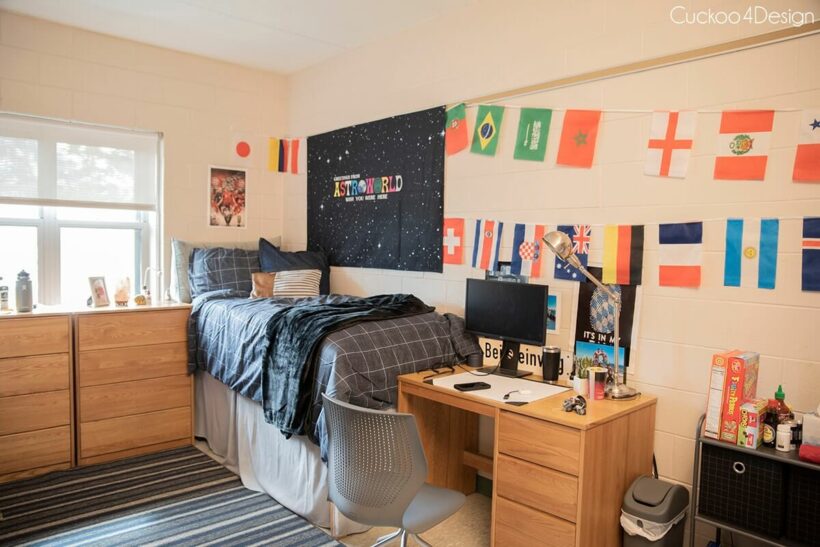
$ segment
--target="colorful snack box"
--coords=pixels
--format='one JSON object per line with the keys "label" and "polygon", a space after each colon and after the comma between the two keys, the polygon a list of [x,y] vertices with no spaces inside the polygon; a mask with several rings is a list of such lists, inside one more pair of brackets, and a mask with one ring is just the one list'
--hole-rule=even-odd
{"label": "colorful snack box", "polygon": [[755,398],[758,376],[759,352],[743,352],[742,353],[730,355],[728,359],[726,382],[723,394],[723,402],[721,414],[720,440],[736,444],[738,440],[738,432],[740,421],[740,407],[746,402]]}
{"label": "colorful snack box", "polygon": [[768,401],[765,399],[755,399],[741,405],[740,410],[740,421],[738,431],[737,445],[755,449],[761,446],[763,422],[768,408]]}
{"label": "colorful snack box", "polygon": [[741,350],[734,350],[713,355],[711,369],[704,429],[703,435],[708,438],[719,439],[720,435],[722,413],[724,393],[728,376],[728,361],[730,356],[740,354]]}

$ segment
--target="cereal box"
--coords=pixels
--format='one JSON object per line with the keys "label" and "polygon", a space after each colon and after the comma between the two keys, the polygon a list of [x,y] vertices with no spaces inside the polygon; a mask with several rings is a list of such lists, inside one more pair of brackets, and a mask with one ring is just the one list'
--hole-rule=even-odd
{"label": "cereal box", "polygon": [[758,375],[759,353],[753,352],[742,352],[742,353],[730,355],[728,359],[721,417],[720,440],[736,444],[738,440],[738,431],[740,420],[740,406],[756,397],[756,391]]}
{"label": "cereal box", "polygon": [[723,402],[723,396],[726,385],[726,380],[728,376],[728,360],[730,356],[741,353],[740,349],[732,351],[714,354],[710,371],[710,379],[704,429],[703,435],[708,438],[719,439],[720,432]]}
{"label": "cereal box", "polygon": [[755,449],[761,446],[762,440],[762,428],[769,402],[765,399],[755,399],[741,405],[740,410],[740,424],[739,422],[737,445]]}

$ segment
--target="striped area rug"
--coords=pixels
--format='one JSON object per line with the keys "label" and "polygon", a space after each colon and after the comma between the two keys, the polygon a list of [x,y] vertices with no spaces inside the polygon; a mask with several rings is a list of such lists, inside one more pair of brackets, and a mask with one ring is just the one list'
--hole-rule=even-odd
{"label": "striped area rug", "polygon": [[280,505],[267,495],[244,488],[239,478],[194,447],[180,449],[103,464],[54,473],[31,479],[0,485],[0,545],[141,545],[209,546],[244,545],[311,546],[340,545],[323,531]]}

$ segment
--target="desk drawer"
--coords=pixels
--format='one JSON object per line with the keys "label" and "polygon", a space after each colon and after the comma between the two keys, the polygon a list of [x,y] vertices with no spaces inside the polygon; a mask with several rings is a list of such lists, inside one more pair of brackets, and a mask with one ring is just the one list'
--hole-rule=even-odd
{"label": "desk drawer", "polygon": [[577,476],[579,474],[581,437],[579,431],[540,420],[502,411],[500,415],[498,451],[524,460]]}
{"label": "desk drawer", "polygon": [[0,359],[0,397],[3,397],[68,389],[70,369],[68,353]]}
{"label": "desk drawer", "polygon": [[158,311],[139,311],[102,313],[90,315],[79,315],[78,320],[78,338],[80,351],[159,344],[173,342],[185,342],[187,337],[187,321],[189,309],[173,309]]}
{"label": "desk drawer", "polygon": [[185,375],[168,377],[80,388],[80,421],[87,422],[181,407],[191,407],[191,377]]}
{"label": "desk drawer", "polygon": [[3,319],[0,325],[0,358],[49,354],[56,353],[65,353],[69,351],[69,321],[67,316],[57,316],[55,317],[21,318]]}
{"label": "desk drawer", "polygon": [[184,341],[140,347],[137,351],[133,348],[118,348],[90,351],[79,352],[79,375],[80,387],[88,386],[187,374],[187,345]]}
{"label": "desk drawer", "polygon": [[80,425],[81,433],[80,458],[85,459],[104,454],[123,451],[151,445],[157,445],[171,441],[185,439],[191,440],[191,407],[173,409],[84,423]]}
{"label": "desk drawer", "polygon": [[68,390],[57,391],[0,398],[0,435],[4,435],[44,429],[70,424],[70,399]]}
{"label": "desk drawer", "polygon": [[70,426],[66,425],[60,427],[5,436],[0,436],[0,475],[49,466],[57,464],[70,462]]}
{"label": "desk drawer", "polygon": [[548,547],[570,547],[575,545],[575,525],[553,516],[532,509],[501,497],[497,496],[496,500],[494,524],[495,545],[506,547],[530,547],[536,545]]}
{"label": "desk drawer", "polygon": [[576,522],[578,490],[578,479],[570,475],[500,454],[497,469],[496,487],[499,495],[525,505],[542,512],[546,512],[572,522]]}

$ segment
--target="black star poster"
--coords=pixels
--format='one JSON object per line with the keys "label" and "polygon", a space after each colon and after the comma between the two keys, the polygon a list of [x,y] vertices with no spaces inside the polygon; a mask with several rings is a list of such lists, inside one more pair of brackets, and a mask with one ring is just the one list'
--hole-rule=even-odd
{"label": "black star poster", "polygon": [[330,265],[435,272],[442,272],[442,247],[445,107],[438,107],[329,132],[308,138],[308,249],[327,252]]}

